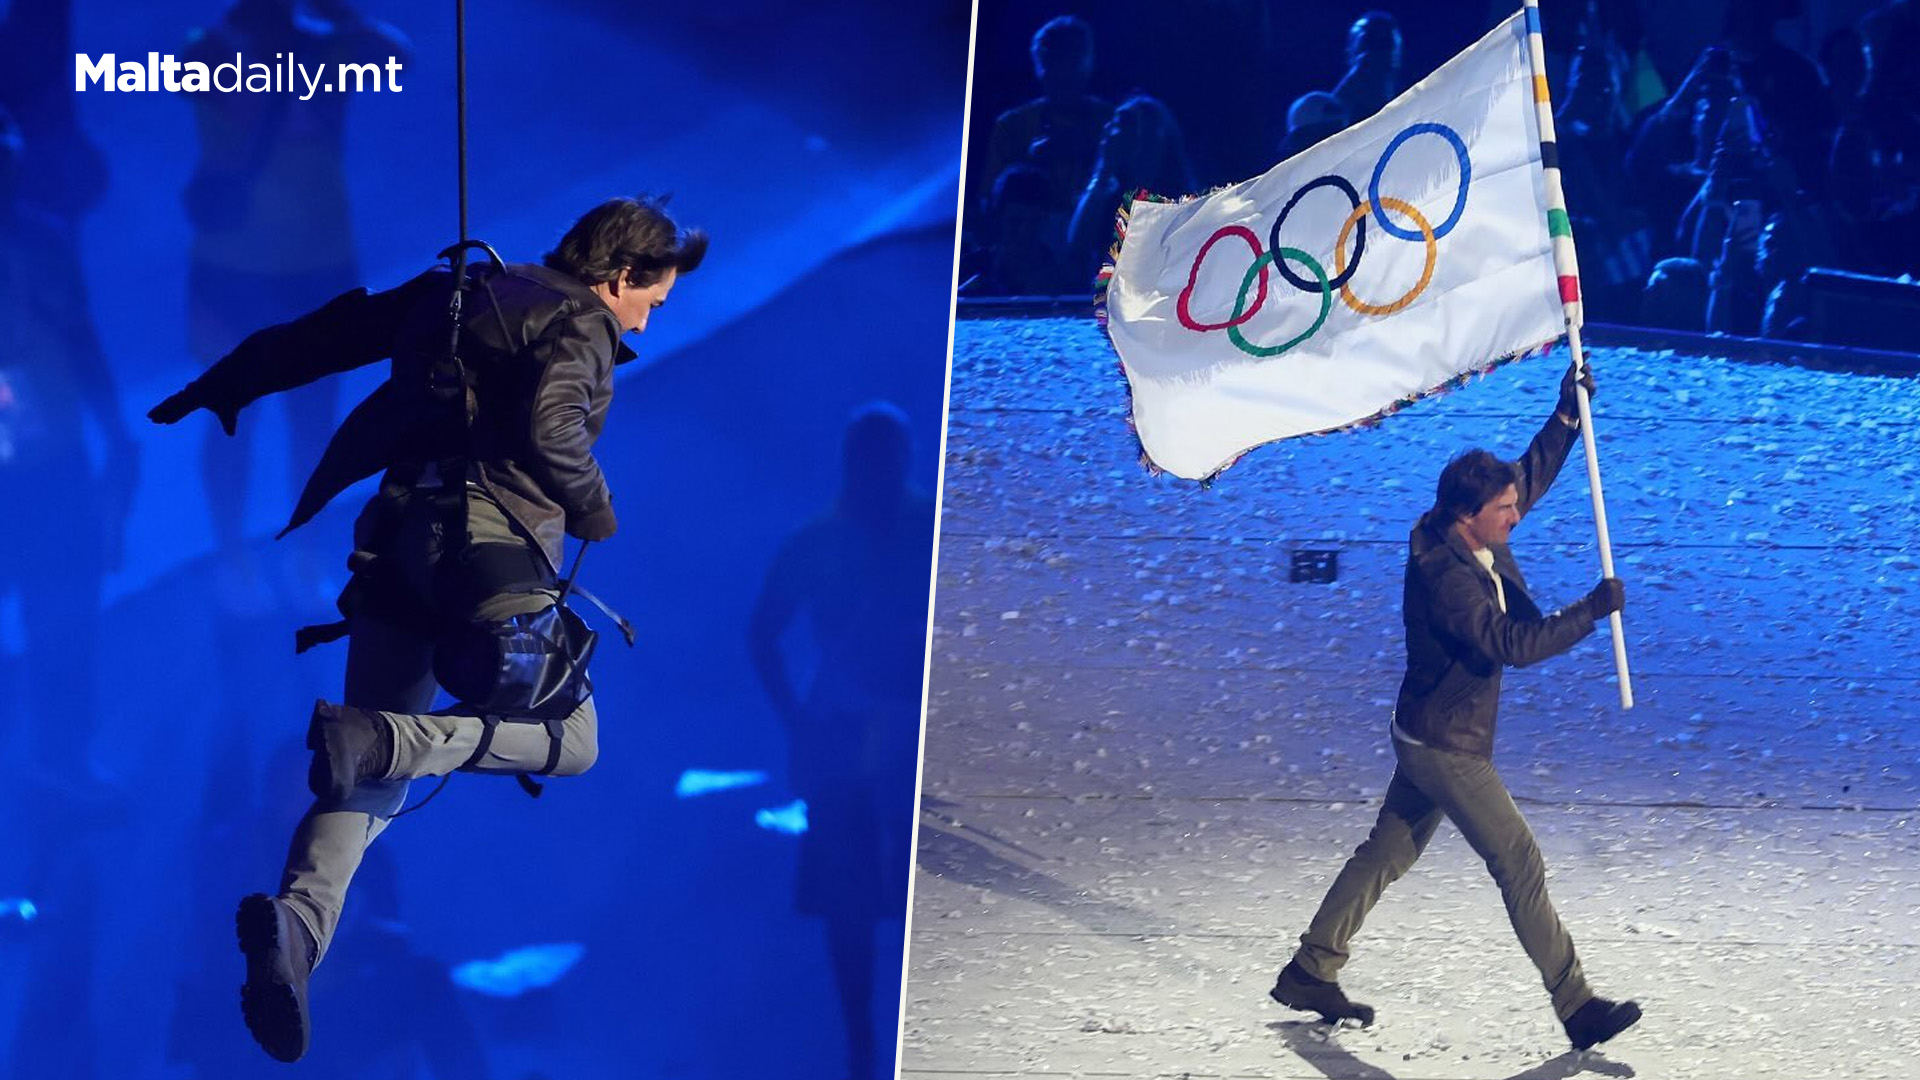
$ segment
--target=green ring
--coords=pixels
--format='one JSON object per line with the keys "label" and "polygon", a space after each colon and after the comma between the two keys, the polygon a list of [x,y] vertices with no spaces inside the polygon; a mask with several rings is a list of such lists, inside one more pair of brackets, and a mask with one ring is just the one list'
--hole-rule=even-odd
{"label": "green ring", "polygon": [[1251,343],[1240,333],[1238,325],[1230,323],[1227,329],[1229,338],[1236,347],[1248,354],[1263,359],[1283,354],[1310,338],[1322,327],[1331,310],[1332,289],[1325,268],[1309,254],[1297,248],[1282,247],[1272,251],[1261,254],[1247,272],[1237,296],[1232,318],[1236,320],[1242,315],[1248,293],[1260,271],[1278,257],[1290,259],[1307,267],[1318,280],[1321,292],[1321,310],[1312,325],[1298,336],[1278,346],[1258,346]]}

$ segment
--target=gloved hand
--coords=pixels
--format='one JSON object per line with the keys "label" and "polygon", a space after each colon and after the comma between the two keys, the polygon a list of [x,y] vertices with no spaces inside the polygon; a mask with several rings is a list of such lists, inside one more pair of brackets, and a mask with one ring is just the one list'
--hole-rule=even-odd
{"label": "gloved hand", "polygon": [[1595,622],[1624,609],[1625,594],[1623,582],[1617,578],[1610,577],[1602,579],[1596,587],[1579,602],[1589,618]]}
{"label": "gloved hand", "polygon": [[150,410],[147,415],[152,422],[163,424],[173,424],[197,409],[205,408],[214,413],[226,434],[230,436],[236,432],[238,410],[217,406],[203,397],[201,388],[196,381],[167,398]]}
{"label": "gloved hand", "polygon": [[[1577,425],[1580,414],[1575,386],[1574,366],[1570,364],[1560,383],[1559,398],[1555,412]],[[1590,399],[1595,395],[1596,389],[1590,366],[1585,366],[1578,381],[1586,387]]]}
{"label": "gloved hand", "polygon": [[617,530],[617,521],[610,502],[606,505],[588,514],[569,518],[566,527],[567,534],[585,541],[600,541],[611,537]]}

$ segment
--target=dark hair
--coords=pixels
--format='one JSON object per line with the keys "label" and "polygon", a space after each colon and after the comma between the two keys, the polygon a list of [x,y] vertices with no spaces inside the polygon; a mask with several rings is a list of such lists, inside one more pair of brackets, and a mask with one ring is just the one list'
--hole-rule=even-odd
{"label": "dark hair", "polygon": [[1475,514],[1488,502],[1499,496],[1506,488],[1517,483],[1519,471],[1514,464],[1503,460],[1483,449],[1473,449],[1453,459],[1440,473],[1432,516],[1436,524],[1448,528],[1461,519]]}
{"label": "dark hair", "polygon": [[912,438],[910,421],[904,411],[890,401],[876,400],[862,405],[850,418],[843,432],[843,454],[850,462],[857,458],[879,454],[906,456],[910,451]]}
{"label": "dark hair", "polygon": [[703,229],[679,229],[664,209],[667,198],[642,194],[635,198],[613,198],[584,213],[543,259],[545,266],[568,274],[589,285],[607,283],[623,276],[626,284],[640,288],[655,284],[670,267],[683,274],[697,269],[705,255],[709,241]]}
{"label": "dark hair", "polygon": [[1091,56],[1094,48],[1094,39],[1091,27],[1077,16],[1063,15],[1051,19],[1035,31],[1030,44],[1030,52],[1036,55],[1043,51],[1065,50],[1068,55]]}
{"label": "dark hair", "polygon": [[1350,25],[1349,34],[1358,32],[1361,46],[1367,51],[1392,47],[1401,36],[1400,26],[1396,17],[1390,13],[1378,10],[1370,10],[1359,17]]}

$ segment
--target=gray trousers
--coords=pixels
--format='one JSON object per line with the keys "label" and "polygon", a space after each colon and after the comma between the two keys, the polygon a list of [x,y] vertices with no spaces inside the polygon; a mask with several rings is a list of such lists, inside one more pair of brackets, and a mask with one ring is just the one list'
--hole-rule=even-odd
{"label": "gray trousers", "polygon": [[1349,956],[1349,944],[1388,885],[1412,868],[1444,817],[1452,821],[1487,866],[1502,895],[1512,925],[1524,950],[1538,969],[1559,1018],[1564,1020],[1593,997],[1570,939],[1547,895],[1544,864],[1537,842],[1490,760],[1414,744],[1392,739],[1398,763],[1374,828],[1338,874],[1304,935],[1295,959],[1310,976],[1334,982]]}
{"label": "gray trousers", "polygon": [[[336,929],[350,882],[366,851],[405,803],[409,780],[463,771],[510,774],[539,771],[546,763],[551,745],[544,724],[500,722],[484,757],[467,766],[486,728],[483,719],[464,707],[429,712],[438,689],[431,672],[433,641],[370,616],[351,618],[344,703],[374,711],[393,728],[395,756],[386,777],[359,784],[344,801],[316,800],[296,827],[284,869],[280,896],[308,927],[323,957]],[[597,757],[597,717],[591,697],[563,721],[561,754],[551,776],[578,775],[591,767]],[[470,542],[516,542],[496,506],[475,498],[469,505]],[[551,601],[546,595],[522,593],[498,596],[478,604],[472,615],[493,620],[540,609]],[[420,559],[416,576],[424,581],[438,555],[436,540],[412,544]]]}

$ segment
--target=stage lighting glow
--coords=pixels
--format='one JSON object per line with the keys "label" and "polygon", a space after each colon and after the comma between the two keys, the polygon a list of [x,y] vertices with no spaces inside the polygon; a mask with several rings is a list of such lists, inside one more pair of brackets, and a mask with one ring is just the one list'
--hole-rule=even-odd
{"label": "stage lighting glow", "polygon": [[676,796],[680,798],[690,798],[718,791],[757,786],[766,782],[769,776],[763,771],[716,771],[697,769],[687,769],[681,774],[676,786]]}
{"label": "stage lighting glow", "polygon": [[528,991],[553,985],[584,956],[585,946],[577,943],[560,943],[525,947],[509,951],[496,959],[470,961],[456,966],[451,973],[456,985],[490,996],[504,998],[516,997]]}
{"label": "stage lighting glow", "polygon": [[806,801],[797,799],[785,806],[758,810],[755,815],[755,822],[759,827],[788,835],[797,836],[803,834],[808,830]]}

